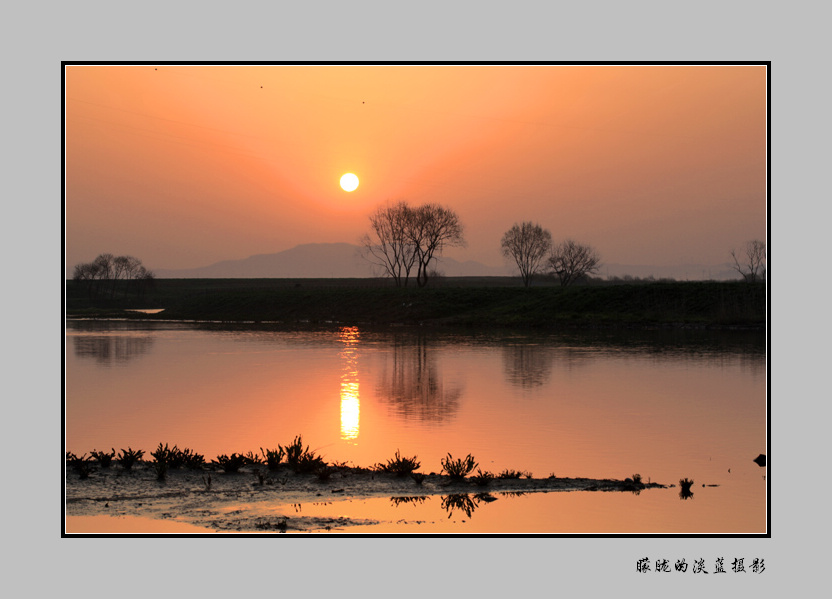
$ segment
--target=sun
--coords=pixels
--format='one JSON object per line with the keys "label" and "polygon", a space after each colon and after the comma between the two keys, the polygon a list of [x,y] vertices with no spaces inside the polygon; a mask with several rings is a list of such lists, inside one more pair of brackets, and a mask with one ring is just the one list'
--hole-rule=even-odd
{"label": "sun", "polygon": [[358,187],[359,183],[359,179],[355,174],[351,173],[347,173],[342,176],[340,180],[340,184],[343,189],[348,192],[352,192]]}

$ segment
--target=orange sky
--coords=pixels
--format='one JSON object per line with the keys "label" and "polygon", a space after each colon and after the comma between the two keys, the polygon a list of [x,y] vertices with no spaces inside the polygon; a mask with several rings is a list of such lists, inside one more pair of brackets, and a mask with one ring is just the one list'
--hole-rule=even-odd
{"label": "orange sky", "polygon": [[[368,228],[368,214],[384,201],[437,202],[456,210],[465,228],[468,247],[447,252],[454,258],[501,266],[500,237],[515,221],[532,220],[549,229],[556,240],[569,236],[596,247],[605,263],[665,265],[725,263],[732,248],[766,234],[766,67],[756,66],[193,66],[66,66],[66,257],[68,270],[104,252],[135,255],[150,269],[200,267],[222,260],[276,252],[309,242],[355,242]],[[355,193],[341,191],[338,178],[350,170],[362,180]]]}

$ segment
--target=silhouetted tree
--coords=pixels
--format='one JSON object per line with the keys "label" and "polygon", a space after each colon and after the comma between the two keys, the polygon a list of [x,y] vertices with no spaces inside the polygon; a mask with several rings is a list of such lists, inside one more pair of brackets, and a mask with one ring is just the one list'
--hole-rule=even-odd
{"label": "silhouetted tree", "polygon": [[419,287],[425,286],[432,270],[429,270],[432,261],[446,246],[465,245],[458,216],[452,211],[436,204],[428,204],[415,208],[410,207],[404,201],[391,206],[380,207],[370,216],[371,232],[361,237],[362,255],[370,262],[378,267],[386,275],[392,278],[397,286],[407,286],[413,267],[416,266],[416,279]]}
{"label": "silhouetted tree", "polygon": [[416,262],[417,256],[416,248],[410,240],[409,229],[414,218],[412,209],[403,201],[396,204],[379,207],[370,217],[371,233],[363,236],[360,241],[362,248],[362,255],[370,262],[378,267],[386,275],[392,277],[397,286],[407,286],[412,268]]}
{"label": "silhouetted tree", "polygon": [[736,250],[731,250],[731,255],[734,261],[733,268],[741,274],[746,282],[755,282],[764,278],[766,269],[766,245],[763,241],[757,240],[746,241],[745,247],[741,250],[739,256]]}
{"label": "silhouetted tree", "polygon": [[578,243],[570,238],[553,247],[548,259],[548,263],[554,276],[558,277],[562,286],[567,286],[579,280],[596,271],[600,268],[600,257],[596,250],[590,246]]}
{"label": "silhouetted tree", "polygon": [[440,255],[446,246],[464,246],[463,228],[456,213],[437,204],[426,204],[415,209],[409,229],[409,238],[416,250],[417,262],[417,284],[423,288],[428,282],[430,264],[434,257]]}
{"label": "silhouetted tree", "polygon": [[519,225],[515,223],[504,235],[501,241],[501,248],[504,256],[514,259],[519,269],[525,287],[529,287],[532,277],[539,272],[552,245],[552,238],[550,232],[539,225],[531,222],[525,222]]}
{"label": "silhouetted tree", "polygon": [[115,298],[117,288],[120,282],[125,298],[131,290],[141,295],[155,279],[155,275],[144,267],[139,259],[131,256],[122,256],[116,257],[108,253],[98,255],[93,262],[75,265],[73,275],[73,281],[86,286],[88,296],[91,300],[102,296],[111,299]]}

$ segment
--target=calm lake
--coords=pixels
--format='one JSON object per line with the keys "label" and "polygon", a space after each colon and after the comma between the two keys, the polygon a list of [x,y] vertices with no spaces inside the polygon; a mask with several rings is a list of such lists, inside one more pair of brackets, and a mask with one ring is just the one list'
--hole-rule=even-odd
{"label": "calm lake", "polygon": [[[358,327],[288,330],[194,323],[72,320],[66,322],[66,450],[78,454],[131,447],[151,452],[160,442],[201,452],[208,462],[219,455],[287,445],[298,435],[328,461],[368,467],[400,454],[419,457],[422,472],[440,472],[442,457],[473,454],[482,469],[497,473],[506,469],[529,471],[536,477],[626,478],[638,473],[646,481],[677,485],[670,489],[653,489],[640,493],[538,493],[495,501],[457,519],[441,509],[439,498],[405,506],[374,499],[305,506],[307,512],[347,511],[360,517],[437,521],[432,530],[405,524],[382,526],[365,532],[765,534],[767,523],[767,470],[752,461],[767,449],[766,347],[762,332],[646,331],[561,334],[508,331],[429,331],[409,329],[366,330]],[[695,480],[692,498],[680,499],[678,481],[685,477]]]}

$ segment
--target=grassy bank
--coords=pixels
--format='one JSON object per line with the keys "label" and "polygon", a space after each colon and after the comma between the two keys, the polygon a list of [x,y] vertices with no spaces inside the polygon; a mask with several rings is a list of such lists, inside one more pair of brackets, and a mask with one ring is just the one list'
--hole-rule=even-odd
{"label": "grassy bank", "polygon": [[[126,316],[151,318],[229,321],[263,321],[362,324],[406,324],[531,327],[656,326],[733,326],[763,328],[765,324],[766,285],[734,282],[662,282],[633,284],[581,286],[563,288],[554,286],[525,288],[512,285],[509,280],[456,279],[434,288],[395,288],[377,280],[351,279],[308,280],[264,279],[179,279],[157,281],[155,289],[139,300],[91,301],[69,283],[67,289],[67,316]],[[146,316],[122,312],[130,308],[165,308],[162,314]]]}

